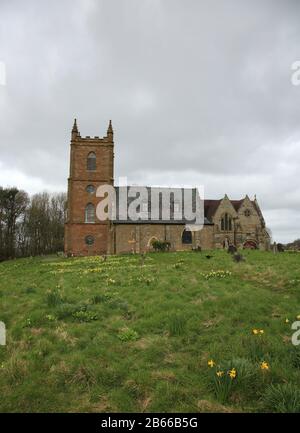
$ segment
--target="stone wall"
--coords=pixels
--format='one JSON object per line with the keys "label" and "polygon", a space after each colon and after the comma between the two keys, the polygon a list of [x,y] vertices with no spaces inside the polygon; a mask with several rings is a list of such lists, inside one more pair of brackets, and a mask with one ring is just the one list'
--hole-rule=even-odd
{"label": "stone wall", "polygon": [[[223,248],[224,241],[227,237],[229,243],[235,244],[238,248],[242,248],[246,241],[254,241],[259,249],[268,250],[270,241],[269,237],[265,229],[263,218],[251,200],[247,196],[243,201],[237,211],[236,210],[229,199],[225,196],[214,215],[213,219],[214,225],[214,242],[216,248]],[[226,212],[232,219],[232,231],[227,231],[221,230],[221,219]]]}
{"label": "stone wall", "polygon": [[165,240],[171,242],[171,250],[191,250],[193,247],[200,246],[204,249],[213,249],[213,226],[211,225],[204,226],[202,230],[197,232],[193,233],[193,244],[182,244],[182,233],[184,229],[185,225],[175,224],[114,224],[111,231],[111,251],[115,253],[123,253],[134,252],[138,253],[152,250],[151,245],[151,240],[155,239],[163,241]]}

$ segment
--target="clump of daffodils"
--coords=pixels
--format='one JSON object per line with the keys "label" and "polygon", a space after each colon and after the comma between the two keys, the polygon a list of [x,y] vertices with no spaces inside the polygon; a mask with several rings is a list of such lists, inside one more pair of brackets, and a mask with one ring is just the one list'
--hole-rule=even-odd
{"label": "clump of daffodils", "polygon": [[[230,378],[231,379],[235,379],[237,376],[237,371],[234,367],[228,371],[227,374]],[[225,376],[225,372],[219,368],[217,368],[215,373],[218,378],[226,377]],[[209,368],[213,368],[217,366],[216,365],[215,360],[211,359],[207,362],[207,364]]]}
{"label": "clump of daffodils", "polygon": [[202,273],[202,276],[207,280],[213,278],[218,278],[222,279],[230,276],[233,274],[229,271],[220,270],[216,271],[212,271],[208,273]]}
{"label": "clump of daffodils", "polygon": [[110,284],[115,284],[116,282],[114,279],[110,278],[108,278],[107,283]]}
{"label": "clump of daffodils", "polygon": [[230,396],[232,391],[235,387],[237,382],[237,370],[235,367],[231,367],[231,369],[227,370],[223,369],[218,365],[216,363],[213,359],[209,359],[207,363],[208,367],[211,372],[210,376],[211,380],[211,384],[215,395],[218,401],[222,403],[227,402]]}
{"label": "clump of daffodils", "polygon": [[260,336],[264,334],[264,330],[262,329],[253,329],[252,332],[253,335],[260,335]]}

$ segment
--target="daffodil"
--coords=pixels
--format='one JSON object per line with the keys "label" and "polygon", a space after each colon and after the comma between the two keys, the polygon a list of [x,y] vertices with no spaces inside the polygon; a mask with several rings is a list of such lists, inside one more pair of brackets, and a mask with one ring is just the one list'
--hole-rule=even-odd
{"label": "daffodil", "polygon": [[285,320],[285,323],[289,323],[289,319],[287,317]]}
{"label": "daffodil", "polygon": [[215,366],[215,363],[212,359],[208,361],[208,365],[211,369],[212,368]]}
{"label": "daffodil", "polygon": [[231,379],[237,378],[236,377],[237,373],[235,368],[232,368],[228,373]]}
{"label": "daffodil", "polygon": [[261,370],[269,370],[269,364],[267,362],[263,361],[264,362],[261,362],[260,366]]}
{"label": "daffodil", "polygon": [[296,318],[299,320],[300,320],[300,314],[299,316],[298,314]]}
{"label": "daffodil", "polygon": [[264,330],[260,329],[259,332],[260,334],[264,334]]}
{"label": "daffodil", "polygon": [[217,371],[216,374],[218,377],[222,377],[224,374],[224,372],[222,371]]}
{"label": "daffodil", "polygon": [[259,333],[259,330],[255,329],[253,329],[252,332],[255,336],[256,335]]}

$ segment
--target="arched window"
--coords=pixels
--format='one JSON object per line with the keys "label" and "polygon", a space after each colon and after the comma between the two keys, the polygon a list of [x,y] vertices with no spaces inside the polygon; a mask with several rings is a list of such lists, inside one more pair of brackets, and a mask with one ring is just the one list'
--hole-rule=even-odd
{"label": "arched window", "polygon": [[85,209],[85,223],[94,223],[95,221],[95,208],[93,204],[92,203],[88,203]]}
{"label": "arched window", "polygon": [[88,155],[87,160],[87,170],[91,171],[95,171],[96,169],[96,154],[94,152],[90,152]]}
{"label": "arched window", "polygon": [[232,219],[230,215],[226,213],[222,218],[221,221],[221,230],[224,231],[232,231]]}
{"label": "arched window", "polygon": [[182,234],[182,243],[185,244],[192,244],[192,232],[189,230],[187,230],[185,229]]}
{"label": "arched window", "polygon": [[86,187],[86,191],[90,194],[94,194],[95,193],[95,189],[94,185],[89,185]]}

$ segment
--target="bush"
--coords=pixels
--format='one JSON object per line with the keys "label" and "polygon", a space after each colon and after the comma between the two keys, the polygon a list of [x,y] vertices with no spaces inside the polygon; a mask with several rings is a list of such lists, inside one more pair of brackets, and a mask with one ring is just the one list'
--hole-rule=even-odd
{"label": "bush", "polygon": [[277,251],[280,252],[284,252],[285,250],[285,248],[283,244],[279,243],[277,245]]}
{"label": "bush", "polygon": [[265,409],[271,412],[288,413],[296,413],[300,412],[300,389],[291,383],[286,384],[270,385],[263,396],[263,400]]}
{"label": "bush", "polygon": [[169,251],[171,245],[170,242],[166,241],[153,240],[151,243],[152,246],[155,251],[160,251],[164,252],[165,251]]}

